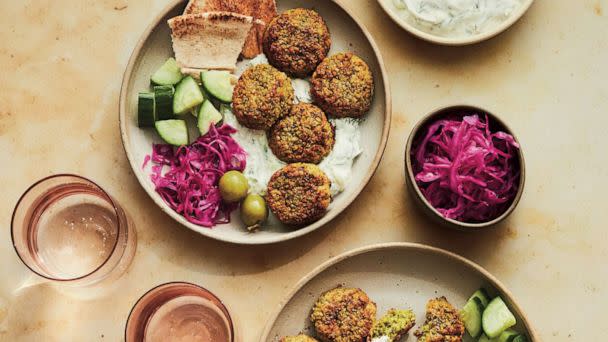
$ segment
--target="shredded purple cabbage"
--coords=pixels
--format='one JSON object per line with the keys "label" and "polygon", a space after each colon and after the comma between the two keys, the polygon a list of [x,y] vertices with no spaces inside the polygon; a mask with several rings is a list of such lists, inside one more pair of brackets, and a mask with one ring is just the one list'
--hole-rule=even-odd
{"label": "shredded purple cabbage", "polygon": [[[157,144],[153,145],[152,160],[153,164],[151,178],[157,192],[170,207],[178,213],[184,216],[189,222],[206,227],[212,227],[216,224],[226,223],[230,222],[230,214],[239,204],[228,204],[223,202],[218,187],[219,180],[224,173],[231,170],[244,171],[246,164],[246,153],[231,136],[237,131],[231,126],[225,124],[218,128],[212,125],[208,133],[189,145],[180,147],[175,150],[171,145]],[[163,175],[163,167],[169,168]]]}
{"label": "shredded purple cabbage", "polygon": [[483,121],[476,115],[471,115],[456,119],[442,119],[430,125],[424,138],[419,140],[412,151],[412,161],[417,185],[431,205],[445,217],[463,222],[476,223],[489,221],[504,213],[516,195],[519,185],[519,171],[517,153],[519,145],[511,135],[503,132],[491,133],[488,124],[488,117]]}

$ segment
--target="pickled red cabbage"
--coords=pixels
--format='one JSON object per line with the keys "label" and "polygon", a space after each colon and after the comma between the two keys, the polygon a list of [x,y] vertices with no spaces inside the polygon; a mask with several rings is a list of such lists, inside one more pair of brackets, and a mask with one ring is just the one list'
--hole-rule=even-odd
{"label": "pickled red cabbage", "polygon": [[519,186],[519,164],[518,153],[519,145],[511,135],[504,132],[491,132],[488,123],[488,116],[483,120],[476,115],[471,115],[456,119],[442,119],[430,125],[424,137],[415,142],[412,152],[412,164],[417,185],[430,204],[445,217],[467,223],[477,223],[490,221],[505,212],[515,197]]}
{"label": "pickled red cabbage", "polygon": [[153,145],[152,160],[153,164],[151,178],[157,192],[165,202],[174,210],[186,218],[189,222],[206,227],[212,227],[217,224],[230,222],[230,213],[239,205],[223,203],[218,186],[219,180],[224,173],[231,170],[244,171],[246,164],[246,153],[231,136],[237,131],[229,125],[224,125],[219,128],[212,125],[209,132],[189,145],[180,147],[175,150],[171,145],[157,144]]}

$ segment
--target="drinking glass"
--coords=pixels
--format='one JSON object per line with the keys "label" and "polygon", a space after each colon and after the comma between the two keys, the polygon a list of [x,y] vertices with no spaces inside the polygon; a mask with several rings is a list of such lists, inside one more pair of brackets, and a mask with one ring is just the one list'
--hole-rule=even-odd
{"label": "drinking glass", "polygon": [[17,254],[26,266],[36,274],[50,281],[72,286],[89,286],[110,279],[116,279],[127,269],[134,255],[136,244],[136,234],[125,213],[118,203],[99,186],[92,181],[77,175],[61,174],[45,178],[30,186],[20,198],[14,210],[11,225],[12,241]]}
{"label": "drinking glass", "polygon": [[211,292],[199,286],[183,282],[173,282],[161,285],[152,289],[143,295],[134,306],[128,318],[125,330],[125,342],[182,341],[194,341],[235,342],[233,322],[225,305]]}

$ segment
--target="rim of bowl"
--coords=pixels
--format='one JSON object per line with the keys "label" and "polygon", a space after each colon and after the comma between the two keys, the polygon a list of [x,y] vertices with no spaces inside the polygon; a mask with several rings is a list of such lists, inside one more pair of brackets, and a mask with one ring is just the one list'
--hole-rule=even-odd
{"label": "rim of bowl", "polygon": [[[146,42],[150,35],[161,22],[164,17],[178,6],[185,5],[185,0],[173,0],[154,18],[141,35],[130,57],[123,76],[119,100],[119,126],[123,148],[135,176],[143,189],[158,207],[175,221],[189,229],[206,237],[225,242],[242,245],[264,245],[282,242],[294,239],[307,234],[318,229],[332,221],[351,205],[369,183],[378,168],[386,148],[392,119],[392,96],[385,64],[379,48],[369,31],[357,17],[338,0],[330,0],[349,17],[361,31],[372,50],[377,61],[380,71],[380,75],[385,94],[384,99],[384,121],[380,142],[370,166],[360,185],[346,198],[341,206],[332,208],[323,218],[311,224],[296,230],[290,231],[263,239],[258,241],[245,238],[228,238],[219,234],[211,234],[205,228],[193,225],[167,206],[160,197],[154,195],[154,191],[143,185],[145,181],[143,174],[134,171],[139,165],[131,154],[127,146],[130,145],[126,128],[127,122],[127,96],[128,86],[133,76],[133,70]],[[221,229],[220,225],[213,229]]]}
{"label": "rim of bowl", "polygon": [[[407,140],[405,154],[405,164],[406,174],[409,184],[407,185],[413,189],[418,200],[431,212],[438,218],[452,227],[457,227],[464,230],[478,230],[492,226],[504,220],[512,213],[519,203],[524,191],[525,183],[525,161],[522,147],[520,141],[507,124],[499,117],[492,112],[478,106],[467,104],[457,104],[438,108],[425,115],[413,128]],[[469,223],[459,221],[445,217],[434,208],[427,200],[416,183],[411,160],[411,149],[415,138],[421,129],[429,122],[441,115],[447,112],[456,110],[459,109],[466,109],[487,114],[490,121],[494,121],[499,125],[503,127],[505,131],[513,136],[516,142],[520,144],[518,151],[520,173],[519,186],[517,192],[510,206],[499,216],[489,221],[478,223]]]}
{"label": "rim of bowl", "polygon": [[531,6],[535,0],[526,0],[517,11],[513,13],[510,17],[492,30],[468,37],[463,37],[451,38],[434,35],[423,31],[410,24],[396,14],[394,9],[389,8],[389,5],[384,1],[393,1],[391,0],[376,0],[384,11],[396,24],[413,35],[419,38],[432,43],[449,46],[461,46],[475,44],[492,38],[507,30],[520,19],[521,19]]}
{"label": "rim of bowl", "polygon": [[103,262],[94,269],[85,274],[70,278],[57,278],[43,274],[28,265],[17,248],[15,241],[15,216],[19,206],[29,192],[33,190],[35,187],[44,182],[52,179],[64,177],[72,177],[83,181],[88,182],[101,191],[103,195],[103,199],[108,201],[111,205],[114,212],[117,218],[117,237],[123,229],[128,231],[128,227],[124,227],[124,224],[128,224],[128,222],[121,224],[119,219],[120,215],[120,206],[107,191],[98,184],[92,180],[80,175],[68,173],[58,173],[41,178],[29,186],[22,194],[16,203],[11,216],[11,242],[16,253],[21,261],[30,271],[39,276],[50,281],[64,283],[76,282],[84,279],[94,274],[107,264],[110,259],[114,254],[118,245],[118,237],[115,241],[110,252]]}
{"label": "rim of bowl", "polygon": [[319,265],[299,280],[283,298],[272,313],[265,326],[259,342],[266,342],[277,319],[285,307],[294,296],[307,284],[316,277],[333,266],[349,258],[368,253],[382,250],[395,249],[412,250],[426,252],[445,257],[477,272],[491,284],[496,290],[502,294],[512,309],[521,317],[528,334],[532,341],[541,341],[535,329],[530,322],[529,318],[521,308],[514,296],[502,282],[487,270],[478,264],[455,253],[436,247],[419,243],[407,242],[389,242],[387,243],[380,243],[357,248],[343,253],[330,259]]}
{"label": "rim of bowl", "polygon": [[[124,334],[124,338],[126,342],[128,335],[127,334],[129,326],[133,314],[135,310],[142,301],[149,296],[155,295],[158,291],[168,287],[179,286],[183,286],[196,288],[209,295],[219,303],[220,309],[224,309],[221,312],[226,314],[226,319],[228,320],[231,337],[231,341],[235,341],[235,331],[234,322],[230,313],[230,312],[222,300],[211,291],[202,286],[193,283],[182,281],[173,281],[165,283],[157,285],[143,293],[133,305],[130,310],[127,319],[125,323]],[[152,317],[150,316],[148,319]]]}

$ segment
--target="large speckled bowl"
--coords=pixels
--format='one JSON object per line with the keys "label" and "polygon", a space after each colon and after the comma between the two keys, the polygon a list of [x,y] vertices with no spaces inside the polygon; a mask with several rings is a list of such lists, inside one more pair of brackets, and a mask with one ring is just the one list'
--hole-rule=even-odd
{"label": "large speckled bowl", "polygon": [[332,42],[331,54],[343,51],[352,51],[363,58],[370,66],[374,74],[375,94],[373,105],[361,125],[362,146],[364,150],[354,163],[352,178],[343,193],[335,197],[325,216],[313,224],[297,229],[287,227],[273,220],[261,231],[254,234],[248,233],[235,214],[230,224],[219,225],[211,229],[192,224],[168,207],[156,192],[149,176],[150,170],[142,168],[145,156],[151,153],[152,143],[162,143],[153,129],[141,129],[137,127],[137,93],[149,88],[150,76],[167,58],[173,55],[171,44],[170,30],[166,22],[169,18],[182,14],[186,1],[174,1],[153,20],[137,45],[126,69],[121,90],[119,119],[123,145],[134,173],[142,186],[158,207],[184,226],[206,236],[223,241],[241,244],[265,244],[288,240],[308,233],[321,227],[333,219],[352,203],[370,180],[380,161],[387,142],[391,117],[390,93],[385,70],[378,48],[365,28],[338,3],[325,0],[277,0],[280,12],[290,8],[303,7],[315,9],[325,18],[331,32]]}
{"label": "large speckled bowl", "polygon": [[302,333],[315,336],[309,317],[312,306],[322,293],[339,285],[362,288],[378,306],[378,318],[391,308],[412,309],[416,315],[416,327],[409,332],[410,338],[406,341],[414,341],[413,331],[424,322],[426,301],[444,295],[455,308],[461,308],[474,291],[482,287],[488,290],[490,295],[500,295],[516,317],[518,324],[513,328],[519,332],[527,334],[531,341],[540,341],[531,324],[509,291],[491,274],[476,264],[448,251],[424,245],[409,243],[385,243],[361,248],[339,255],[319,266],[301,280],[281,303],[270,319],[261,337],[260,342],[278,341],[281,337]]}

